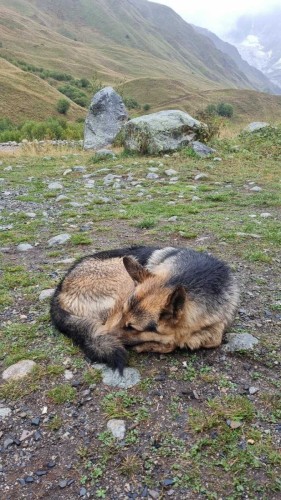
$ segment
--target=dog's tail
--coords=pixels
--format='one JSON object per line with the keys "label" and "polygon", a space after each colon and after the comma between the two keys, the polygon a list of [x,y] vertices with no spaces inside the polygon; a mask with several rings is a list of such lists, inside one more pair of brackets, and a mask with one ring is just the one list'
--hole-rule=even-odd
{"label": "dog's tail", "polygon": [[117,369],[122,376],[124,367],[127,363],[128,354],[120,339],[112,335],[103,333],[99,333],[99,322],[92,318],[75,316],[66,311],[61,307],[59,299],[59,291],[58,289],[52,298],[50,312],[53,325],[61,332],[72,339],[85,353],[88,358],[92,361],[105,363],[115,370]]}

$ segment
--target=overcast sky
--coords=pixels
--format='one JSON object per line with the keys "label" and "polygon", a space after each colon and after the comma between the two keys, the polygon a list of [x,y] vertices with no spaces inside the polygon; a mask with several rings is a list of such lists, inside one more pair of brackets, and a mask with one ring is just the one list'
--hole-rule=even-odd
{"label": "overcast sky", "polygon": [[188,22],[207,28],[216,33],[221,35],[234,25],[237,18],[245,13],[256,13],[261,11],[268,10],[274,6],[281,6],[281,0],[194,0],[153,0],[154,2],[164,4],[169,6],[184,18]]}

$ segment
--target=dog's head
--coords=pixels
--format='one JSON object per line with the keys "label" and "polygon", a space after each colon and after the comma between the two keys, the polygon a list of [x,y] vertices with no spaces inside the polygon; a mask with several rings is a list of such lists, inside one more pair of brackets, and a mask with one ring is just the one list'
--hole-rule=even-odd
{"label": "dog's head", "polygon": [[167,335],[171,334],[182,317],[184,305],[187,297],[186,292],[183,286],[170,287],[166,285],[167,279],[165,275],[155,275],[140,265],[138,261],[131,257],[125,256],[123,260],[125,268],[135,283],[135,287],[134,291],[123,306],[121,325],[123,329],[127,330],[152,332]]}

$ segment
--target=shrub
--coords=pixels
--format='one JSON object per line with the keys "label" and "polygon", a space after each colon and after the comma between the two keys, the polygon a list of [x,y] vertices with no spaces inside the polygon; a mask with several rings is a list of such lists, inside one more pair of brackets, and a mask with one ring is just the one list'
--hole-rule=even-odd
{"label": "shrub", "polygon": [[19,142],[24,139],[33,140],[58,139],[73,140],[80,140],[83,136],[83,123],[69,123],[62,119],[51,118],[43,122],[37,122],[33,120],[29,120],[18,126],[13,126],[13,128],[0,131],[0,142],[14,141]]}
{"label": "shrub", "polygon": [[231,118],[233,115],[233,107],[232,105],[227,103],[222,102],[217,105],[217,114],[221,116]]}
{"label": "shrub", "polygon": [[69,84],[57,88],[59,91],[65,95],[74,102],[79,105],[83,107],[87,107],[89,99],[88,98],[86,94],[76,87],[73,86]]}
{"label": "shrub", "polygon": [[144,112],[145,111],[149,111],[151,107],[150,104],[144,104],[143,107]]}
{"label": "shrub", "polygon": [[59,99],[56,106],[57,111],[62,114],[66,114],[69,109],[70,105],[69,101],[63,98],[61,99]]}
{"label": "shrub", "polygon": [[128,110],[129,109],[138,109],[140,108],[140,104],[134,99],[129,97],[128,98],[124,98],[124,103]]}
{"label": "shrub", "polygon": [[210,104],[206,107],[205,112],[209,115],[216,115],[217,113],[217,106],[213,104]]}

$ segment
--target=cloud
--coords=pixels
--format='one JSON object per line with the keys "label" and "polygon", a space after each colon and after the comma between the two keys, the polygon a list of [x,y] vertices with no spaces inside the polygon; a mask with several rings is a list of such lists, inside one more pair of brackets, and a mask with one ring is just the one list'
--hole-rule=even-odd
{"label": "cloud", "polygon": [[281,7],[281,0],[201,0],[196,0],[196,2],[192,2],[188,0],[153,0],[154,2],[166,5],[170,7],[183,17],[188,22],[211,30],[220,35],[226,32],[234,26],[237,19],[242,15],[252,13],[256,14],[262,11],[267,11],[276,6]]}

